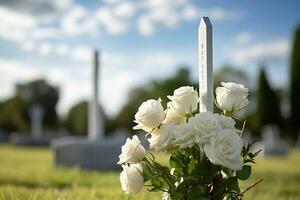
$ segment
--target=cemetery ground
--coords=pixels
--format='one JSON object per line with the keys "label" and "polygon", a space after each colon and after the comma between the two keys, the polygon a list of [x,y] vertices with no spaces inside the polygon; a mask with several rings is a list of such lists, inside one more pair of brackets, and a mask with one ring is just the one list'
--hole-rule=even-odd
{"label": "cemetery ground", "polygon": [[[56,168],[54,165],[52,151],[47,148],[40,148],[16,147],[8,145],[0,145],[0,199],[8,200],[13,199],[51,200],[54,199],[59,200],[71,199],[69,200],[84,199],[91,200],[95,199],[104,200],[113,199],[117,200],[121,199],[140,200],[157,200],[161,199],[160,193],[149,193],[145,190],[134,196],[127,196],[121,191],[119,183],[119,172],[108,172],[84,171],[74,168]],[[285,157],[269,157],[257,159],[257,163],[252,178],[244,183],[242,181],[242,187],[245,188],[261,178],[265,179],[257,187],[251,190],[246,193],[246,200],[251,200],[255,199],[262,200],[300,200],[300,149],[294,149]],[[165,155],[162,155],[158,158],[163,161]]]}

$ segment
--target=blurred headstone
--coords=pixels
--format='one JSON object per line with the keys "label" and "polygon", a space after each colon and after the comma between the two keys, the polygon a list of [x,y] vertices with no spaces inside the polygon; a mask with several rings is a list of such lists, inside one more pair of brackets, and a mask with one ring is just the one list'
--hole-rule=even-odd
{"label": "blurred headstone", "polygon": [[269,125],[265,125],[262,129],[262,141],[264,145],[265,154],[268,155],[284,155],[288,153],[288,146],[284,141],[280,139],[280,134],[279,129],[276,125],[268,124]]}
{"label": "blurred headstone", "polygon": [[106,170],[117,169],[120,167],[117,165],[118,157],[121,151],[121,147],[124,143],[126,138],[125,137],[111,138],[104,138],[103,122],[100,113],[99,108],[100,110],[98,95],[99,64],[98,61],[98,53],[99,52],[95,51],[93,61],[93,86],[92,84],[93,92],[92,97],[89,105],[88,122],[88,137],[67,137],[54,140],[51,142],[51,146],[53,147],[55,155],[55,162],[57,166],[64,166],[79,167],[83,169],[97,169]]}
{"label": "blurred headstone", "polygon": [[8,138],[8,137],[6,133],[0,130],[0,143],[6,142]]}
{"label": "blurred headstone", "polygon": [[43,127],[44,108],[39,104],[33,104],[30,109],[29,112],[30,117],[31,121],[31,132],[29,133],[21,133],[19,132],[11,133],[9,137],[9,140],[11,144],[24,146],[49,146],[51,140],[57,138],[63,137],[68,135],[68,133],[61,131],[51,132],[47,132],[47,134],[43,134],[42,125]]}

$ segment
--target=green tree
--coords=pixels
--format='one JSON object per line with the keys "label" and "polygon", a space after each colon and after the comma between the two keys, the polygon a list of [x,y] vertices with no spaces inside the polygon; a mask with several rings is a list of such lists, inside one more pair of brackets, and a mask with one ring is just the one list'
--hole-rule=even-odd
{"label": "green tree", "polygon": [[[68,113],[65,121],[65,125],[67,129],[72,133],[70,134],[81,135],[87,135],[88,131],[88,102],[86,101],[81,101],[73,106]],[[102,108],[101,110],[100,108],[102,117],[103,117],[105,133],[107,135],[111,134],[116,128],[114,121],[107,117],[104,112]]]}
{"label": "green tree", "polygon": [[27,112],[27,108],[25,103],[24,103],[20,97],[16,96],[14,97],[9,99],[3,102],[3,105],[0,114],[0,127],[8,133],[21,131],[25,131],[29,129],[29,125],[28,120],[29,122],[29,116]]}
{"label": "green tree", "polygon": [[44,109],[44,119],[43,124],[45,129],[52,129],[57,127],[58,117],[56,111],[56,105],[58,101],[59,97],[59,93],[57,88],[52,86],[44,80],[36,80],[27,83],[21,84],[16,85],[16,95],[9,99],[3,102],[2,108],[0,112],[0,127],[9,133],[15,131],[28,131],[30,127],[30,119],[29,114],[32,104],[40,104]]}
{"label": "green tree", "polygon": [[280,100],[278,96],[274,90],[270,86],[263,68],[262,67],[260,72],[259,79],[259,87],[257,95],[257,109],[255,115],[255,121],[256,127],[258,132],[264,124],[277,124],[281,129],[283,124],[282,117],[280,107]]}
{"label": "green tree", "polygon": [[58,118],[56,110],[56,106],[58,102],[59,98],[59,92],[58,88],[55,87],[50,85],[49,83],[44,80],[35,80],[30,82],[22,84],[18,84],[16,87],[17,95],[19,97],[26,103],[27,107],[27,112],[29,112],[31,106],[35,104],[39,104],[43,107],[44,111],[44,116],[43,123],[46,128],[52,128],[56,126],[58,121]]}
{"label": "green tree", "polygon": [[295,33],[293,47],[292,51],[291,60],[290,81],[290,92],[291,112],[290,120],[292,132],[292,137],[293,141],[297,141],[300,128],[300,124],[299,120],[300,116],[300,28],[299,26]]}
{"label": "green tree", "polygon": [[79,135],[87,135],[88,124],[87,117],[88,106],[86,101],[82,101],[72,107],[69,112],[66,119],[65,123],[66,127],[72,134]]}

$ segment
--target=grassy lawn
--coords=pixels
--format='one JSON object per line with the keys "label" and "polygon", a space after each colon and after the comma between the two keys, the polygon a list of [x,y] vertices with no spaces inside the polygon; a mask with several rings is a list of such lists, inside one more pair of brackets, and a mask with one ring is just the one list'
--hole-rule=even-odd
{"label": "grassy lawn", "polygon": [[[119,172],[109,172],[81,171],[75,168],[70,169],[54,168],[51,150],[44,148],[28,148],[14,147],[7,145],[0,145],[0,199],[10,200],[11,199],[34,199],[38,200],[51,199],[61,200],[68,199],[73,200],[80,199],[95,200],[93,199],[110,200],[128,199],[135,200],[152,200],[161,199],[161,194],[153,193],[149,193],[145,191],[140,192],[138,195],[132,196],[125,195],[120,189],[119,180],[118,181]],[[246,193],[246,200],[300,200],[300,150],[293,150],[288,156],[283,158],[271,157],[261,159],[257,161],[257,165],[255,165],[253,177],[249,180],[241,183],[244,188],[261,178],[265,180],[255,188]]]}

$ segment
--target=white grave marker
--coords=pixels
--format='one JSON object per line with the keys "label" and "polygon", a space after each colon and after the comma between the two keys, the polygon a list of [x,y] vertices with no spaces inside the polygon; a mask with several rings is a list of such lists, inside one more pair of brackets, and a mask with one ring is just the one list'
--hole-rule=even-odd
{"label": "white grave marker", "polygon": [[203,17],[201,20],[198,31],[199,53],[199,93],[200,101],[199,105],[200,109],[200,112],[213,111],[213,64],[212,60],[213,56],[212,35],[212,26],[208,17]]}

